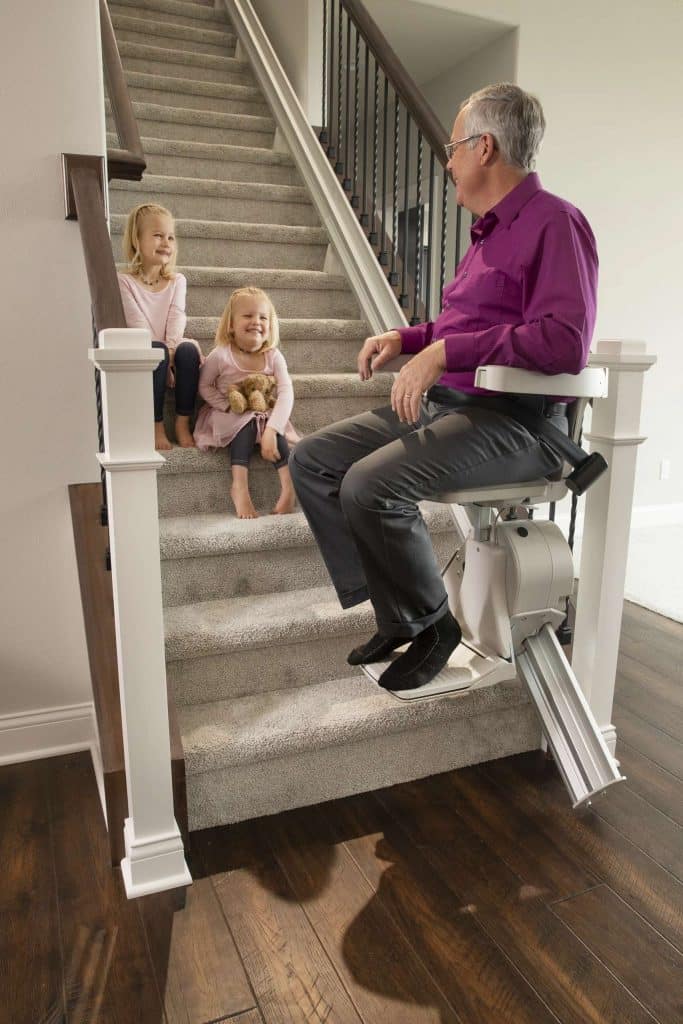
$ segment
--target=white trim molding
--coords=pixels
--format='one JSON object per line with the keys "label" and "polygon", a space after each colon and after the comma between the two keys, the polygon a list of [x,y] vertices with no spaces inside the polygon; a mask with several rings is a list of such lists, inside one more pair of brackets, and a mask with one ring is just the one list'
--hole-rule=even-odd
{"label": "white trim molding", "polygon": [[8,714],[0,716],[0,765],[51,757],[83,750],[92,750],[96,742],[96,733],[93,702],[82,703]]}

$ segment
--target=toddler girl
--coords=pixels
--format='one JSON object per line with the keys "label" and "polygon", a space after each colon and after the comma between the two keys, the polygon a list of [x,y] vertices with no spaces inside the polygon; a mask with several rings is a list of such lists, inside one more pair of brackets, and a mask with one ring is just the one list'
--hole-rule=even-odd
{"label": "toddler girl", "polygon": [[[238,518],[253,518],[257,516],[248,488],[248,462],[255,445],[259,442],[262,458],[275,464],[280,478],[281,493],[272,513],[281,514],[293,512],[295,496],[287,464],[289,451],[288,440],[293,443],[299,439],[289,420],[293,404],[293,388],[284,357],[278,350],[279,330],[277,316],[269,297],[257,287],[244,287],[233,292],[220,320],[213,348],[200,372],[199,391],[206,404],[199,410],[194,437],[201,450],[229,446],[232,470],[231,495]],[[240,382],[253,373],[262,373],[276,377],[277,399],[274,407],[266,413],[249,411],[239,414],[231,411],[226,396],[229,386]]]}
{"label": "toddler girl", "polygon": [[194,411],[200,366],[202,361],[201,352],[196,340],[182,339],[187,319],[185,312],[186,278],[175,270],[177,251],[173,216],[168,210],[155,204],[142,204],[133,209],[128,217],[123,242],[124,254],[129,263],[127,272],[118,274],[119,284],[127,326],[131,328],[146,328],[151,330],[153,347],[164,349],[164,357],[153,373],[155,448],[168,451],[171,447],[163,424],[163,409],[166,385],[176,387],[176,437],[180,447],[195,447],[188,420]]}

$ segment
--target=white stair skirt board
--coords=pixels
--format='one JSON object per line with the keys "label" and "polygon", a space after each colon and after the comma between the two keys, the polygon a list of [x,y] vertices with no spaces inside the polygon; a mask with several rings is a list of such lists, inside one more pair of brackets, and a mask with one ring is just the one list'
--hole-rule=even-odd
{"label": "white stair skirt board", "polygon": [[[388,691],[401,700],[420,700],[470,689],[475,686],[491,685],[509,679],[514,679],[516,675],[515,663],[499,658],[491,658],[462,641],[450,657],[447,665],[429,684],[415,689],[399,691]],[[364,665],[363,670],[373,681],[377,682],[381,674],[392,662],[387,661]],[[395,655],[403,654],[403,648],[399,648]]]}
{"label": "white stair skirt board", "polygon": [[96,733],[93,715],[94,711],[92,702],[17,713],[0,716],[0,765],[45,758],[94,748]]}

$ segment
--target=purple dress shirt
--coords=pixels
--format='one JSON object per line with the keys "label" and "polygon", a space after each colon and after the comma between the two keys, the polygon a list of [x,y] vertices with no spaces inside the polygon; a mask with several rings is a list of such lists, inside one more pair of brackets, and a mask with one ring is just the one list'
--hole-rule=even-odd
{"label": "purple dress shirt", "polygon": [[577,373],[586,365],[595,321],[598,260],[595,240],[589,224],[580,211],[564,200],[542,189],[538,174],[531,173],[471,227],[472,244],[458,266],[454,280],[444,288],[442,311],[436,320],[411,327],[399,328],[403,353],[416,354],[432,342],[444,338],[447,370],[437,383],[469,393],[489,393],[474,386],[474,371],[478,366],[492,364],[512,366],[548,374]]}

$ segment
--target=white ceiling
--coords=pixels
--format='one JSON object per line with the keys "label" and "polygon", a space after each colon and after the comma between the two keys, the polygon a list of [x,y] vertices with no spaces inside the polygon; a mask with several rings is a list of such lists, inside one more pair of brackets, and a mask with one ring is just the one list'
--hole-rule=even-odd
{"label": "white ceiling", "polygon": [[417,84],[423,84],[430,81],[510,30],[512,26],[447,10],[414,0],[365,0],[366,7]]}

